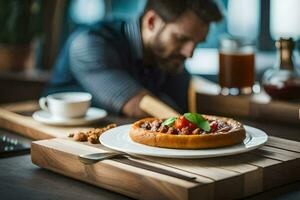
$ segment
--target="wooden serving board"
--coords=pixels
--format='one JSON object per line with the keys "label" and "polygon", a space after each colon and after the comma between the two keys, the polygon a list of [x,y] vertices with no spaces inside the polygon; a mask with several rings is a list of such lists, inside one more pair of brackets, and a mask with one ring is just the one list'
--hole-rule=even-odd
{"label": "wooden serving board", "polygon": [[34,111],[39,110],[39,107],[37,101],[27,101],[29,102],[16,103],[4,105],[0,105],[0,124],[1,128],[5,128],[9,130],[13,131],[30,138],[36,140],[48,139],[53,138],[67,138],[70,133],[81,131],[85,131],[91,128],[96,127],[102,127],[110,123],[115,123],[115,121],[122,122],[118,125],[122,124],[131,123],[132,119],[128,119],[120,118],[113,116],[111,116],[108,118],[100,120],[95,124],[88,125],[84,126],[53,126],[40,123],[34,120],[31,116]]}
{"label": "wooden serving board", "polygon": [[[110,151],[101,145],[91,145],[86,143],[82,143],[62,138],[58,138],[33,142],[31,149],[32,162],[41,167],[100,187],[138,199],[176,199],[180,200],[197,199],[233,199],[240,198],[255,194],[271,188],[295,181],[300,180],[300,143],[274,137],[270,137],[268,143],[259,149],[246,153],[238,155],[216,158],[187,160],[181,159],[174,159],[147,157],[139,158],[122,158],[105,160],[92,165],[84,165],[78,160],[78,155],[83,154]],[[193,181],[184,180],[149,170],[140,168],[130,163],[138,162],[188,176],[195,176],[197,180]]]}
{"label": "wooden serving board", "polygon": [[[33,112],[40,109],[37,101],[27,101],[29,102],[16,103],[4,105],[0,105],[0,127],[8,129],[17,132],[23,135],[31,138],[37,140],[55,138],[65,138],[71,133],[82,131],[85,131],[93,127],[102,127],[110,123],[117,123],[119,125],[131,123],[138,119],[133,119],[115,116],[110,115],[104,119],[99,120],[96,124],[91,124],[84,126],[53,126],[40,123],[34,120],[32,117]],[[140,103],[140,107],[147,113],[153,116],[161,118],[167,118],[171,116],[175,116],[179,115],[177,112],[167,105],[161,102],[157,99],[150,96],[145,96]]]}

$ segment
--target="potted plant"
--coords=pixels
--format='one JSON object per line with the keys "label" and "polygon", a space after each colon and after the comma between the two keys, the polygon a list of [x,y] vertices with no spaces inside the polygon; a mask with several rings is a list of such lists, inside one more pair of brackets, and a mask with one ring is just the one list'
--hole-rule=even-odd
{"label": "potted plant", "polygon": [[33,41],[35,37],[40,32],[40,27],[38,24],[40,19],[39,15],[40,7],[39,2],[32,0],[0,0],[0,55],[0,70],[20,70],[33,65],[32,59],[33,51]]}

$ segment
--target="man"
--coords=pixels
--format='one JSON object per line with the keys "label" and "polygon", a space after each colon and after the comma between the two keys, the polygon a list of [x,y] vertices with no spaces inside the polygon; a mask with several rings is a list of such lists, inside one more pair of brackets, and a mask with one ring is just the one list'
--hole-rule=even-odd
{"label": "man", "polygon": [[133,117],[141,117],[146,114],[138,105],[145,95],[151,95],[166,103],[179,112],[186,112],[188,108],[188,90],[190,82],[190,76],[184,68],[185,59],[191,57],[197,43],[204,41],[209,29],[209,24],[222,18],[220,10],[214,1],[210,0],[148,0],[145,9],[139,20],[130,22],[122,21],[104,22],[88,30],[79,31],[72,35],[60,56],[47,92],[48,93],[67,91],[87,91],[93,95],[93,104],[113,112]]}

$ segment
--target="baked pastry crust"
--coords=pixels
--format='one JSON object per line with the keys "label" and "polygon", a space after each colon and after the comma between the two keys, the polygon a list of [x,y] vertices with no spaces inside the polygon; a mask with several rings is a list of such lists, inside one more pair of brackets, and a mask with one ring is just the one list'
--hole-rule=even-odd
{"label": "baked pastry crust", "polygon": [[216,148],[228,146],[237,144],[243,142],[246,136],[244,127],[241,123],[237,121],[230,118],[221,117],[208,115],[201,115],[208,120],[217,120],[222,121],[226,123],[231,126],[230,130],[223,132],[215,132],[202,134],[192,135],[180,135],[168,134],[157,131],[153,131],[142,128],[141,129],[141,125],[146,122],[152,122],[159,119],[155,118],[148,118],[142,119],[136,122],[132,125],[130,130],[129,135],[133,141],[143,144],[151,146],[167,148],[184,149],[199,149]]}

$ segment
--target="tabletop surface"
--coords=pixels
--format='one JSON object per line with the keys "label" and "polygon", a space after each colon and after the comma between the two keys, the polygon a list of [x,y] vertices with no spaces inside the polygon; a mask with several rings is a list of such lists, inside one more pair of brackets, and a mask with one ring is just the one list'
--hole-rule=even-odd
{"label": "tabletop surface", "polygon": [[[31,163],[31,159],[29,154],[26,155],[12,156],[4,158],[0,158],[0,189],[1,199],[74,199],[72,200],[81,199],[131,199],[122,195],[103,189],[66,177],[54,173],[38,167]],[[270,135],[298,141],[300,141],[300,126],[296,125],[290,125],[264,121],[256,121],[241,119],[240,120],[248,125],[256,127],[265,131]],[[267,191],[257,195],[249,197],[248,199],[264,199],[268,198],[275,199],[300,199],[300,181],[292,184],[287,185]],[[113,120],[122,124],[127,123],[134,120],[108,116]]]}

